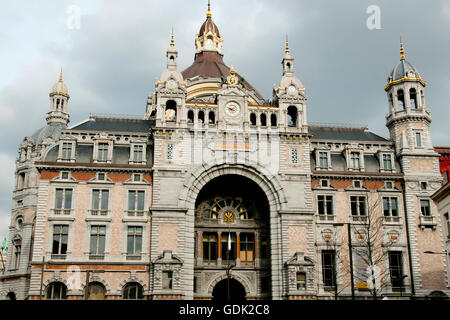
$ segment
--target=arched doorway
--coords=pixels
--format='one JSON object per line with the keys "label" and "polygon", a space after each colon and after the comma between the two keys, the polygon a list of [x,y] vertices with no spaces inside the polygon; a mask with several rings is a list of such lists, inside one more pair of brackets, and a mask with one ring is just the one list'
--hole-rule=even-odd
{"label": "arched doorway", "polygon": [[[206,183],[198,194],[195,205],[195,248],[194,293],[202,297],[211,297],[211,287],[202,286],[202,282],[206,284],[212,277],[225,275],[229,269],[232,275],[249,275],[255,279],[254,284],[247,293],[248,297],[267,297],[271,294],[266,288],[266,283],[270,283],[271,266],[270,261],[270,210],[267,196],[257,183],[246,177],[234,174],[218,176]],[[213,295],[214,299],[225,298],[228,288],[228,280],[215,286]],[[231,289],[240,293],[240,297],[244,300],[246,292],[237,280],[230,279]]]}
{"label": "arched doorway", "polygon": [[232,278],[228,278],[220,281],[216,284],[214,288],[212,293],[213,297],[213,300],[218,301],[241,301],[245,300],[246,292],[244,286],[238,281]]}

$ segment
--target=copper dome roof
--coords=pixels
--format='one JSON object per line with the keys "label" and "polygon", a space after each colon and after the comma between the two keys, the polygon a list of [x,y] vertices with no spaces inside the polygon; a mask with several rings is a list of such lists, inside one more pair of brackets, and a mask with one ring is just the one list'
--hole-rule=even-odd
{"label": "copper dome roof", "polygon": [[210,31],[214,34],[215,34],[219,37],[221,37],[219,30],[215,23],[213,22],[211,17],[207,17],[206,21],[203,23],[199,31],[199,36],[202,36]]}

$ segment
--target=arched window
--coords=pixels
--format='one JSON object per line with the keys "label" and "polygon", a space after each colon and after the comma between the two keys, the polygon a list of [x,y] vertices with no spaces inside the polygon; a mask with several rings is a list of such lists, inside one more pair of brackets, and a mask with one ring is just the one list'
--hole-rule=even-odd
{"label": "arched window", "polygon": [[66,293],[66,287],[63,283],[59,282],[52,282],[47,286],[46,291],[46,299],[53,300],[63,300],[67,298]]}
{"label": "arched window", "polygon": [[16,229],[17,231],[21,231],[23,227],[23,218],[24,217],[20,216],[16,219]]}
{"label": "arched window", "polygon": [[194,112],[191,110],[189,110],[187,116],[188,123],[193,123],[194,121]]}
{"label": "arched window", "polygon": [[105,288],[102,283],[97,282],[93,282],[89,284],[88,289],[88,299],[91,300],[104,300],[105,298],[106,289]]}
{"label": "arched window", "polygon": [[417,93],[415,88],[411,88],[409,91],[411,104],[411,108],[416,109],[418,108],[417,99]]}
{"label": "arched window", "polygon": [[250,124],[254,126],[256,126],[256,115],[253,113],[251,113],[250,116]]}
{"label": "arched window", "polygon": [[262,113],[260,116],[261,126],[267,126],[267,118],[266,114]]}
{"label": "arched window", "polygon": [[212,111],[210,111],[209,114],[209,124],[215,124],[215,113]]}
{"label": "arched window", "polygon": [[57,99],[56,102],[56,110],[60,109],[59,108],[60,103],[60,99]]}
{"label": "arched window", "polygon": [[290,62],[287,62],[286,67],[287,67],[286,70],[287,72],[291,72],[292,71]]}
{"label": "arched window", "polygon": [[175,101],[173,100],[169,100],[166,102],[165,115],[165,120],[168,121],[176,121],[176,108],[177,106]]}
{"label": "arched window", "polygon": [[289,106],[287,110],[287,123],[289,127],[296,127],[297,125],[297,108],[294,106]]}
{"label": "arched window", "polygon": [[277,125],[277,118],[276,114],[271,114],[271,125],[272,127],[276,127]]}
{"label": "arched window", "polygon": [[175,64],[175,60],[174,56],[170,56],[169,61],[170,64],[173,65]]}
{"label": "arched window", "polygon": [[203,111],[199,111],[198,113],[198,117],[199,123],[204,123],[204,120],[205,116]]}
{"label": "arched window", "polygon": [[123,289],[122,295],[122,299],[129,300],[134,300],[143,299],[143,289],[141,285],[139,283],[135,282],[130,282],[125,285]]}
{"label": "arched window", "polygon": [[399,108],[400,107],[404,109],[405,108],[404,91],[401,89],[397,91],[397,96]]}

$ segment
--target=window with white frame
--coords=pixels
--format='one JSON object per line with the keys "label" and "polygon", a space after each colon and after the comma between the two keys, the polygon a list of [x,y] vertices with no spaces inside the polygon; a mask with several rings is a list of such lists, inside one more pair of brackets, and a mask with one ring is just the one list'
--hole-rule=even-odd
{"label": "window with white frame", "polygon": [[423,146],[422,141],[423,143],[422,138],[422,132],[420,131],[415,131],[415,141],[416,147],[421,148]]}
{"label": "window with white frame", "polygon": [[319,151],[318,154],[318,160],[319,166],[317,166],[321,169],[328,169],[329,166],[328,161],[328,157],[329,155],[327,151]]}
{"label": "window with white frame", "polygon": [[384,217],[397,217],[399,216],[398,205],[398,198],[396,197],[384,197],[382,198],[383,204],[383,213]]}
{"label": "window with white frame", "polygon": [[109,198],[109,190],[105,189],[93,189],[92,192],[91,213],[93,215],[107,215],[109,207],[108,208]]}
{"label": "window with white frame", "polygon": [[145,161],[144,156],[144,145],[139,144],[135,144],[132,148],[132,161],[135,163],[141,163]]}
{"label": "window with white frame", "polygon": [[385,170],[391,170],[393,169],[392,162],[392,155],[390,154],[382,154],[383,168]]}
{"label": "window with white frame", "polygon": [[69,180],[70,176],[70,173],[67,171],[62,171],[60,174],[60,178],[63,180]]}
{"label": "window with white frame", "polygon": [[354,216],[365,216],[367,215],[366,208],[366,197],[364,196],[352,196],[350,197],[351,207],[351,215]]}
{"label": "window with white frame", "polygon": [[52,258],[57,258],[54,256],[61,255],[66,255],[68,246],[68,232],[69,226],[67,225],[54,225],[53,228],[52,250]]}
{"label": "window with white frame", "polygon": [[318,210],[318,214],[321,215],[333,215],[333,196],[329,195],[318,195],[317,198]]}
{"label": "window with white frame", "polygon": [[109,148],[109,143],[107,142],[99,142],[97,148],[97,161],[105,162],[108,160]]}
{"label": "window with white frame", "polygon": [[431,216],[431,211],[430,200],[425,199],[421,199],[420,201],[421,215],[426,217]]}
{"label": "window with white frame", "polygon": [[92,259],[103,259],[105,251],[106,226],[102,225],[93,225],[92,227],[91,225],[90,238],[90,245],[89,258]]}
{"label": "window with white frame", "polygon": [[350,152],[350,168],[353,169],[360,169],[360,152]]}
{"label": "window with white frame", "polygon": [[128,193],[128,215],[131,216],[143,216],[144,214],[145,191],[141,190],[129,190]]}
{"label": "window with white frame", "polygon": [[141,182],[142,180],[142,175],[140,174],[133,174],[133,181],[136,182]]}
{"label": "window with white frame", "polygon": [[142,245],[143,227],[141,226],[128,226],[127,231],[127,256],[129,257],[131,256],[140,257],[142,250]]}
{"label": "window with white frame", "polygon": [[62,142],[61,151],[61,159],[64,160],[71,160],[72,158],[73,146],[73,142]]}
{"label": "window with white frame", "polygon": [[73,189],[71,188],[56,188],[55,193],[55,202],[54,215],[58,215],[62,214],[67,215],[71,213],[72,205],[72,199]]}

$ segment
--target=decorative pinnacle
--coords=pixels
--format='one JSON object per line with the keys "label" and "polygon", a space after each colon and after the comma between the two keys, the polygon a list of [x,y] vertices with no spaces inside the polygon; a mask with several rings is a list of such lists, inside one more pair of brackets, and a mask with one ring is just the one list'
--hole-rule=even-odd
{"label": "decorative pinnacle", "polygon": [[233,66],[232,66],[230,70],[230,74],[233,75],[236,73]]}
{"label": "decorative pinnacle", "polygon": [[400,60],[405,60],[405,51],[403,47],[403,44],[401,36],[400,39]]}
{"label": "decorative pinnacle", "polygon": [[210,7],[210,0],[208,0],[208,10],[206,15],[208,19],[209,18],[213,16],[212,15]]}
{"label": "decorative pinnacle", "polygon": [[288,40],[288,35],[286,35],[286,44],[285,51],[286,55],[288,53],[290,53],[289,45]]}
{"label": "decorative pinnacle", "polygon": [[173,28],[172,29],[171,37],[170,46],[173,47],[175,46],[174,40],[174,37]]}
{"label": "decorative pinnacle", "polygon": [[60,72],[59,82],[63,82],[62,71],[62,66]]}

